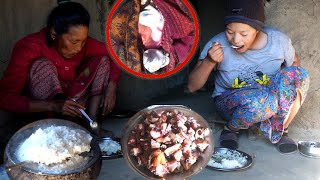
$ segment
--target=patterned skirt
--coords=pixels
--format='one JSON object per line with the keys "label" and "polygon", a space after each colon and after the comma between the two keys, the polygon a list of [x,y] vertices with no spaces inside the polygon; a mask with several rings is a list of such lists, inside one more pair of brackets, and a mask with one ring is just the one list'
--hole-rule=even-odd
{"label": "patterned skirt", "polygon": [[263,133],[272,143],[276,143],[281,139],[284,129],[284,124],[288,117],[293,103],[297,96],[297,92],[300,92],[301,96],[301,105],[305,99],[309,85],[309,79],[307,71],[301,67],[291,66],[283,69],[271,78],[267,85],[265,86],[258,83],[254,84],[249,87],[243,87],[245,88],[227,90],[220,95],[214,98],[214,102],[219,113],[224,119],[228,121],[231,126],[238,129],[247,129],[251,126],[254,125],[258,126]]}

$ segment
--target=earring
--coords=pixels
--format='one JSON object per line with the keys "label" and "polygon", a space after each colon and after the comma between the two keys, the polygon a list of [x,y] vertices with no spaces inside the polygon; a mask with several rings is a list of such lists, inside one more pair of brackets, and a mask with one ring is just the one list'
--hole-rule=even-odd
{"label": "earring", "polygon": [[56,37],[55,36],[55,35],[51,34],[52,41],[53,39],[54,41]]}

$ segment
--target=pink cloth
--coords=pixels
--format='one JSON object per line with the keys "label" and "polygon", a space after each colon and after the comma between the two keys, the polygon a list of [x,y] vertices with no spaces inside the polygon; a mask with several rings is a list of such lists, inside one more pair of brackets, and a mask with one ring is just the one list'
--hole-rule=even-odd
{"label": "pink cloth", "polygon": [[153,0],[154,3],[158,8],[164,17],[165,21],[165,25],[163,30],[162,43],[162,47],[166,52],[170,52],[170,61],[168,65],[164,68],[166,72],[173,70],[176,66],[178,64],[184,61],[191,47],[194,40],[194,34],[195,28],[194,21],[190,13],[185,6],[181,0]]}

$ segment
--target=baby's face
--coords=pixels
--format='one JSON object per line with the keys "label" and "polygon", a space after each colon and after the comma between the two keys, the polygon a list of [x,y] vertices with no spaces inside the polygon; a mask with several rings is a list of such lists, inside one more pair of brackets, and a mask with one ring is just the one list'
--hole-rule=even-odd
{"label": "baby's face", "polygon": [[139,18],[138,31],[142,39],[143,45],[147,48],[156,48],[160,46],[162,34],[162,30],[164,25],[164,21],[163,17],[160,12],[155,9],[151,6],[147,6],[144,11],[140,12]]}

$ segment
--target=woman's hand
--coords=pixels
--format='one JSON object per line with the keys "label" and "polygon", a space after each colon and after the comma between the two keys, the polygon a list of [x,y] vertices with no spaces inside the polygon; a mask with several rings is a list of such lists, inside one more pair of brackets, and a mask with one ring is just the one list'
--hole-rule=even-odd
{"label": "woman's hand", "polygon": [[102,103],[103,108],[102,111],[102,115],[104,115],[104,116],[110,113],[113,109],[115,105],[116,101],[116,96],[117,84],[115,82],[111,81],[110,81],[105,92],[105,95],[103,100],[102,101],[103,105]]}
{"label": "woman's hand", "polygon": [[203,61],[199,61],[191,73],[190,73],[187,87],[189,92],[194,92],[203,87],[207,80],[212,70],[213,70],[217,63],[222,61],[224,56],[223,52],[222,47],[219,43],[215,42],[209,49],[206,56]]}
{"label": "woman's hand", "polygon": [[75,101],[70,99],[71,100],[58,101],[54,101],[53,104],[54,106],[53,111],[60,113],[63,115],[67,116],[76,117],[81,117],[82,115],[79,109],[85,109],[84,105],[81,104]]}
{"label": "woman's hand", "polygon": [[212,46],[208,51],[207,55],[207,59],[212,62],[215,63],[221,62],[224,56],[223,50],[221,44],[220,44],[217,42],[216,42],[212,44]]}

